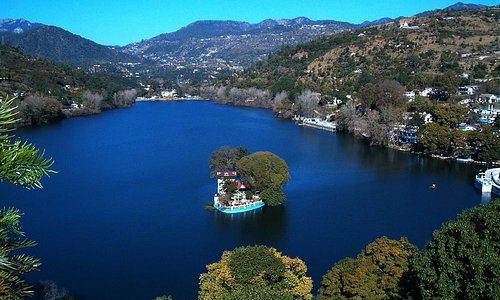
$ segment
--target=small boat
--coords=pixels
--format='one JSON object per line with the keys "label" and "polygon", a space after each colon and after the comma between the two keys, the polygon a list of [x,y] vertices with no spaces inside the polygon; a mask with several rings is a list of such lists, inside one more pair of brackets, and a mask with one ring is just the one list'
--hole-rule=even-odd
{"label": "small boat", "polygon": [[437,189],[437,184],[433,183],[430,187],[430,189]]}

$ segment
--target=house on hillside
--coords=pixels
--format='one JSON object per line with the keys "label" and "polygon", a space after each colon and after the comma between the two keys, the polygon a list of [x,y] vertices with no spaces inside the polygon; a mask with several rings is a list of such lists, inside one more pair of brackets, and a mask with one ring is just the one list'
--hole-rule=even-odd
{"label": "house on hillside", "polygon": [[416,93],[413,91],[408,91],[404,93],[404,95],[409,102],[412,102],[414,99],[415,101]]}
{"label": "house on hillside", "polygon": [[177,96],[177,92],[176,89],[172,89],[170,90],[165,90],[161,91],[161,97],[164,98],[173,98]]}
{"label": "house on hillside", "polygon": [[473,95],[478,92],[479,88],[479,86],[475,85],[467,85],[465,86],[459,87],[457,91],[457,94],[463,96],[469,95]]}
{"label": "house on hillside", "polygon": [[401,21],[399,27],[401,29],[417,29],[420,27],[417,25],[411,25],[407,22],[409,21]]}
{"label": "house on hillside", "polygon": [[500,98],[493,94],[481,94],[478,99],[479,102],[482,103],[493,103],[500,102]]}
{"label": "house on hillside", "polygon": [[403,145],[411,145],[416,144],[417,140],[417,134],[419,127],[415,126],[407,126],[407,127],[400,129],[398,135],[398,144]]}
{"label": "house on hillside", "polygon": [[423,97],[429,97],[434,91],[434,89],[429,87],[425,87],[427,88],[424,88],[419,91],[419,95]]}

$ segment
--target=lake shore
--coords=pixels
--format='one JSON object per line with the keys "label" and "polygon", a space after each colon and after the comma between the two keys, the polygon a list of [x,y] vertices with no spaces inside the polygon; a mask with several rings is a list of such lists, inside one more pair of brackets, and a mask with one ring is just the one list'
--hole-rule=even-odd
{"label": "lake shore", "polygon": [[178,97],[158,98],[154,98],[138,97],[136,100],[136,102],[162,102],[181,101],[211,101],[211,100],[200,98],[202,97],[196,96],[192,96],[194,97]]}

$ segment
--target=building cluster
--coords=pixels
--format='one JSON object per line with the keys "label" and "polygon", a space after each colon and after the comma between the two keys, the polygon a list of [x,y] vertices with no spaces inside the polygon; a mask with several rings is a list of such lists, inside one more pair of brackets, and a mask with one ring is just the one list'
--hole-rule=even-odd
{"label": "building cluster", "polygon": [[[488,124],[493,125],[500,116],[500,97],[496,95],[485,93],[481,94],[479,85],[466,85],[458,88],[455,95],[464,98],[457,103],[468,108],[469,115],[475,116],[474,121],[469,124],[463,123],[459,125],[459,129],[463,131],[475,131],[483,124]],[[407,126],[400,125],[393,128],[389,134],[389,140],[395,144],[404,145],[411,145],[417,143],[417,133],[420,127],[415,125]],[[428,87],[417,91],[408,91],[403,94],[410,103],[415,100],[417,96],[430,97],[438,93],[444,93],[444,91]],[[409,113],[405,113],[404,119],[408,121],[416,117],[422,119],[422,125],[432,122],[432,114],[425,112],[416,115]]]}

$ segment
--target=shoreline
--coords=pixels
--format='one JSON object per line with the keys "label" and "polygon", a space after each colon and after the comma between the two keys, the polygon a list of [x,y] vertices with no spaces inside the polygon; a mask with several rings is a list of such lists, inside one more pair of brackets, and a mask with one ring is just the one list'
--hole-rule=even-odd
{"label": "shoreline", "polygon": [[[473,159],[469,160],[459,159],[461,158],[445,157],[433,154],[429,155],[423,154],[424,153],[415,152],[408,148],[395,145],[385,145],[383,146],[377,146],[383,148],[395,150],[399,152],[403,152],[415,155],[423,156],[427,158],[431,158],[436,159],[453,161],[465,164],[484,165],[488,165],[488,162],[480,161],[473,160]],[[231,102],[225,103],[218,102],[215,100],[205,100],[208,101],[213,102],[217,104],[224,105],[228,105],[236,107],[243,107],[263,109],[273,111],[272,108],[266,107],[261,107],[241,105],[235,105]],[[297,126],[302,126],[293,119],[282,118],[275,115],[273,116],[277,119],[280,119],[294,122]],[[500,166],[500,162],[490,162],[489,164],[492,166]],[[325,131],[330,131],[325,129],[309,126],[303,126],[315,129]],[[337,131],[330,133],[344,133],[341,131],[335,130]],[[348,134],[357,139],[356,137],[348,133]]]}
{"label": "shoreline", "polygon": [[192,97],[183,97],[163,98],[151,98],[139,97],[134,101],[137,102],[165,102],[184,101],[211,101],[213,100],[204,99],[200,97],[196,96]]}

